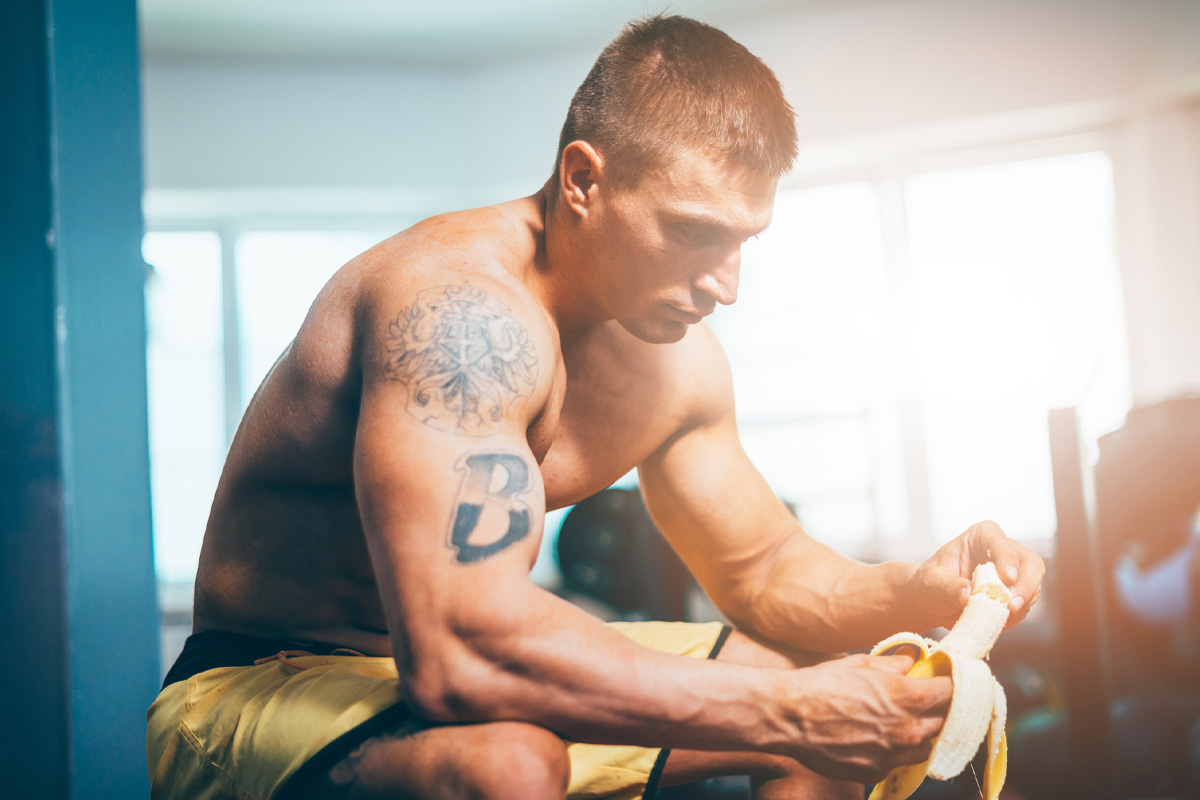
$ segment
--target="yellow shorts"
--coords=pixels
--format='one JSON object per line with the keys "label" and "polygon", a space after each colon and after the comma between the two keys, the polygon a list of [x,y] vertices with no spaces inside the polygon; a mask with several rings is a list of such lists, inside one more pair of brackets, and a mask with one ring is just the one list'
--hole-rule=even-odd
{"label": "yellow shorts", "polygon": [[[264,800],[279,797],[289,779],[310,759],[318,763],[336,751],[344,754],[372,735],[385,717],[406,714],[392,658],[337,656],[298,656],[251,666],[210,669],[165,687],[148,712],[147,752],[152,798]],[[568,797],[630,799],[653,793],[667,751],[654,748],[568,743],[571,771]],[[696,658],[714,658],[728,631],[720,622],[701,624],[647,622],[611,624],[618,630],[646,647]]]}

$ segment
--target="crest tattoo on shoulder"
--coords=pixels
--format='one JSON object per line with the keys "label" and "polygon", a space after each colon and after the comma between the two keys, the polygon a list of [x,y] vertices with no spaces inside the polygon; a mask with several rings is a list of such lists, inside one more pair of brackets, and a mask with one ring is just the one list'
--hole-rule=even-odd
{"label": "crest tattoo on shoulder", "polygon": [[387,376],[408,386],[407,412],[430,427],[456,434],[486,435],[518,398],[531,394],[537,375],[537,355],[526,328],[501,301],[481,289],[464,285],[447,285],[424,290],[388,326],[385,341]]}

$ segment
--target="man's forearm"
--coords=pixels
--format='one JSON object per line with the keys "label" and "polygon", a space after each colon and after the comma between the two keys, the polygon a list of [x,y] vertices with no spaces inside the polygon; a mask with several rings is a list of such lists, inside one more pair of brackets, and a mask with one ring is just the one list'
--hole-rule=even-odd
{"label": "man's forearm", "polygon": [[668,654],[643,647],[566,602],[531,585],[500,608],[461,624],[438,654],[426,656],[406,679],[406,693],[419,712],[442,721],[461,722],[517,720],[535,723],[576,741],[717,750],[756,750],[776,753],[794,749],[797,741],[794,674],[761,669]]}
{"label": "man's forearm", "polygon": [[738,623],[769,639],[793,647],[817,652],[834,653],[864,648],[897,631],[925,627],[919,609],[915,608],[907,590],[918,565],[899,561],[870,565],[847,558],[802,534],[787,540],[774,554],[771,566],[752,604],[739,616]]}

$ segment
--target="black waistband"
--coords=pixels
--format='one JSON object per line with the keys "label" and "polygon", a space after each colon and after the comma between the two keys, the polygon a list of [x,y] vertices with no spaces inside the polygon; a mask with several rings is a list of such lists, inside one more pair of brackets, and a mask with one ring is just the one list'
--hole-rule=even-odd
{"label": "black waistband", "polygon": [[260,659],[273,656],[282,651],[304,651],[313,655],[326,656],[338,650],[345,650],[344,646],[322,642],[267,638],[216,630],[210,630],[192,634],[187,638],[182,651],[164,679],[163,688],[207,670],[223,667],[250,666]]}

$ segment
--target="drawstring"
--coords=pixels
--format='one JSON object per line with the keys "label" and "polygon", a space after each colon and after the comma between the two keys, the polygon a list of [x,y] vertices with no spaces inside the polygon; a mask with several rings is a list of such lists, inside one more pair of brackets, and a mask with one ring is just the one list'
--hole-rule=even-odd
{"label": "drawstring", "polygon": [[[254,665],[259,666],[277,660],[281,663],[299,670],[307,670],[311,666],[301,665],[289,659],[297,657],[314,656],[312,652],[301,650],[283,650],[273,655],[255,660]],[[336,648],[329,655],[334,656],[338,655],[364,657],[365,654],[349,648]]]}

